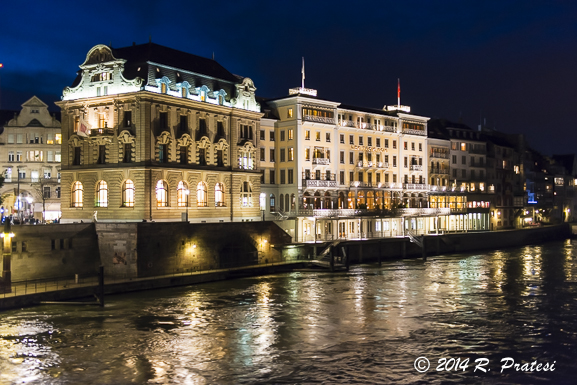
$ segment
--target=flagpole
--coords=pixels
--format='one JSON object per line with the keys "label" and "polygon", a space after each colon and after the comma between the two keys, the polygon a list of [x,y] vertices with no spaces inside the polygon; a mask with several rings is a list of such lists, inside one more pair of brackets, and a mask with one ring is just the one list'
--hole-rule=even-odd
{"label": "flagpole", "polygon": [[304,89],[305,72],[305,70],[304,57],[302,57],[302,71],[301,69],[302,77],[302,82],[301,89]]}
{"label": "flagpole", "polygon": [[400,95],[401,91],[400,84],[400,78],[398,78],[398,107],[400,110]]}

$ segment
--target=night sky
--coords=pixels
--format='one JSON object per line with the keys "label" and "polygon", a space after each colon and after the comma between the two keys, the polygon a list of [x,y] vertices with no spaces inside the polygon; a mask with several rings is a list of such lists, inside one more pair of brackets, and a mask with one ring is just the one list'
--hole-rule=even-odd
{"label": "night sky", "polygon": [[146,43],[151,35],[153,42],[205,57],[213,56],[230,72],[254,79],[259,97],[285,97],[289,88],[300,86],[301,55],[306,61],[306,87],[317,89],[320,98],[366,107],[381,108],[386,104],[396,104],[397,78],[401,79],[401,104],[410,105],[416,115],[445,118],[477,127],[481,118],[500,131],[526,134],[534,147],[546,154],[576,152],[575,115],[577,96],[577,1],[380,1],[370,2],[340,1],[179,1],[104,1],[95,2],[48,1],[9,1],[0,6],[3,16],[0,26],[0,76],[1,109],[16,109],[32,95],[37,95],[55,109],[63,88],[71,84],[89,49],[97,44],[110,44],[115,47]]}

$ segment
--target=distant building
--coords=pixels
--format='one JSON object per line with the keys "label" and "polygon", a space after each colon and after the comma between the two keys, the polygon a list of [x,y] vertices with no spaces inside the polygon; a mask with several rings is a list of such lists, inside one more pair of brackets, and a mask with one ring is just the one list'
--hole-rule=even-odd
{"label": "distant building", "polygon": [[259,220],[260,173],[257,152],[261,119],[260,106],[255,99],[255,87],[251,79],[235,76],[215,61],[152,43],[114,49],[100,44],[89,51],[74,84],[64,90],[62,101],[57,103],[62,109],[63,132],[62,161],[62,222],[86,220],[111,221],[179,221],[188,219],[195,222],[242,221]]}
{"label": "distant building", "polygon": [[3,130],[0,136],[0,166],[6,181],[0,192],[4,199],[2,206],[4,216],[13,216],[13,218],[28,219],[32,218],[50,221],[60,218],[60,200],[61,190],[60,185],[61,139],[61,125],[56,116],[50,113],[46,104],[35,96],[24,103],[20,112],[14,114],[13,118],[4,123]]}

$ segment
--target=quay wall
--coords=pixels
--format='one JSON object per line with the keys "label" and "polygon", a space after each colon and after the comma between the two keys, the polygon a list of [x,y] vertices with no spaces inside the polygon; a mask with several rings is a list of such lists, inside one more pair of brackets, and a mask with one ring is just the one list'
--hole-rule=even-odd
{"label": "quay wall", "polygon": [[80,275],[84,276],[97,274],[100,260],[97,237],[93,223],[81,224],[26,225],[14,225],[11,229],[15,235],[12,239],[12,252],[11,261],[12,281],[17,281],[37,279],[47,279],[57,277]]}
{"label": "quay wall", "polygon": [[[559,225],[539,227],[526,229],[486,232],[473,232],[424,236],[424,243],[427,256],[497,249],[542,243],[550,241],[567,239],[572,236],[572,226],[567,223]],[[360,263],[391,259],[423,257],[423,249],[406,238],[390,238],[342,241],[334,248],[333,253],[340,256],[345,252],[351,263]],[[331,242],[324,243],[291,245],[283,247],[283,256],[286,260],[301,259],[313,259],[323,251]]]}

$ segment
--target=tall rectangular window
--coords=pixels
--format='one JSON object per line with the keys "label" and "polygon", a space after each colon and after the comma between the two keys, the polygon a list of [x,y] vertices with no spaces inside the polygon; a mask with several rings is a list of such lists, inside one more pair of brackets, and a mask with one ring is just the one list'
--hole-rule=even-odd
{"label": "tall rectangular window", "polygon": [[186,146],[180,146],[180,164],[188,164],[188,147]]}
{"label": "tall rectangular window", "polygon": [[159,128],[162,130],[166,130],[168,127],[168,121],[167,112],[160,112],[159,117]]}
{"label": "tall rectangular window", "polygon": [[260,148],[260,161],[265,161],[265,148]]}
{"label": "tall rectangular window", "polygon": [[293,161],[294,159],[294,149],[295,148],[291,147],[289,148],[288,149],[288,161]]}
{"label": "tall rectangular window", "polygon": [[106,159],[105,155],[106,147],[105,145],[99,145],[98,150],[98,164],[104,164],[106,163]]}
{"label": "tall rectangular window", "polygon": [[293,184],[294,182],[294,170],[292,169],[287,170],[288,172],[288,184]]}
{"label": "tall rectangular window", "polygon": [[163,163],[167,163],[168,161],[167,145],[163,144],[159,144],[159,162]]}
{"label": "tall rectangular window", "polygon": [[124,127],[131,127],[132,125],[132,111],[124,111]]}
{"label": "tall rectangular window", "polygon": [[276,183],[275,178],[275,170],[270,170],[269,173],[269,182],[270,184],[274,184]]}
{"label": "tall rectangular window", "polygon": [[74,147],[74,152],[73,165],[80,165],[81,163],[81,147],[77,146],[78,147]]}
{"label": "tall rectangular window", "polygon": [[280,151],[280,162],[285,162],[285,150],[283,147]]}
{"label": "tall rectangular window", "polygon": [[130,163],[132,159],[132,144],[130,143],[125,143],[123,147],[124,147],[123,160],[124,163]]}
{"label": "tall rectangular window", "polygon": [[285,171],[284,169],[280,171],[280,184],[285,184]]}
{"label": "tall rectangular window", "polygon": [[275,162],[275,149],[270,149],[270,162]]}
{"label": "tall rectangular window", "polygon": [[186,115],[181,115],[180,118],[180,132],[188,132],[188,120]]}
{"label": "tall rectangular window", "polygon": [[285,141],[285,130],[281,130],[280,133],[280,141]]}

